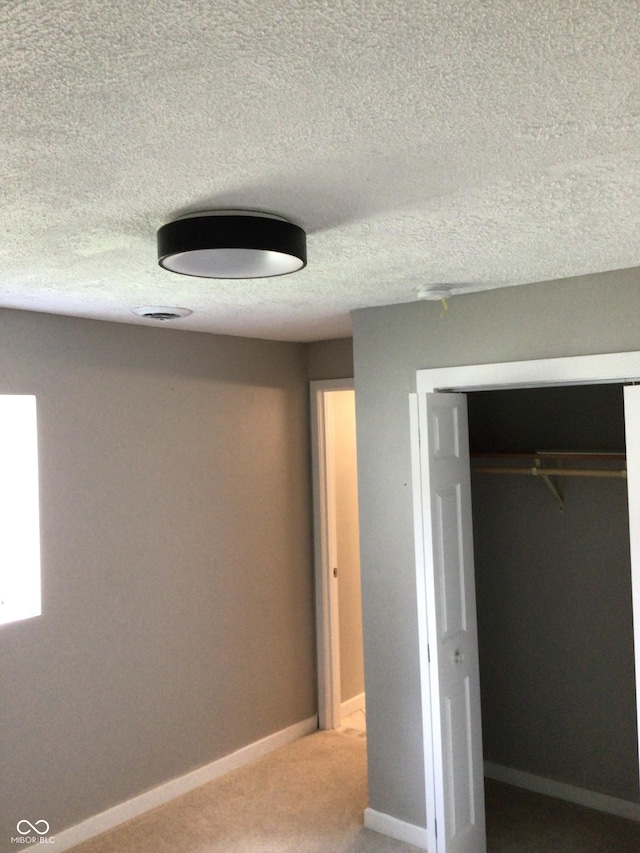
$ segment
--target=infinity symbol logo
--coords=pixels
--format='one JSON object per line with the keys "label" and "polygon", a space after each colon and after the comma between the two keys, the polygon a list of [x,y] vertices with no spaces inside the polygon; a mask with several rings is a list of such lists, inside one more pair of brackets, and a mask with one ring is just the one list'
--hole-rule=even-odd
{"label": "infinity symbol logo", "polygon": [[27,834],[32,831],[42,836],[46,835],[49,831],[50,825],[46,820],[38,820],[33,824],[27,820],[23,819],[18,822],[16,829],[21,836]]}

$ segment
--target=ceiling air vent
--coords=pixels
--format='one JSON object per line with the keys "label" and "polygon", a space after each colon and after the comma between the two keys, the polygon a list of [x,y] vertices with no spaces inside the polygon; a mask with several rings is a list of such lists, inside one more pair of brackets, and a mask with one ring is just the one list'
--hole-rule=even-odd
{"label": "ceiling air vent", "polygon": [[191,310],[183,308],[160,306],[141,306],[133,309],[133,313],[144,318],[161,322],[171,321],[181,319],[188,316],[193,313]]}

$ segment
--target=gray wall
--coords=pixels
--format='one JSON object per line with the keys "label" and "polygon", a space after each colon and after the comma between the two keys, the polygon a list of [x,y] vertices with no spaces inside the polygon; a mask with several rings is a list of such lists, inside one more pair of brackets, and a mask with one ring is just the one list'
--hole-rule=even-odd
{"label": "gray wall", "polygon": [[[627,492],[625,479],[563,478],[565,505],[563,512],[539,478],[485,474],[472,470],[472,487],[484,754],[487,761],[633,801],[639,801],[637,735]],[[470,444],[472,452],[529,452],[544,448],[625,452],[622,386],[601,385],[468,394]],[[582,460],[576,467],[599,467],[598,463]]]}
{"label": "gray wall", "polygon": [[425,817],[416,605],[408,394],[415,390],[415,371],[423,368],[598,353],[640,350],[640,275],[636,269],[518,287],[452,298],[445,314],[439,303],[424,302],[355,311],[353,315],[358,447],[360,522],[369,767],[369,795],[371,808],[424,827]]}
{"label": "gray wall", "polygon": [[41,497],[43,616],[0,628],[0,849],[7,849],[18,818],[48,819],[53,834],[94,814],[316,713],[310,513],[307,346],[136,327],[4,310],[0,314],[0,393],[36,394],[38,407]]}
{"label": "gray wall", "polygon": [[345,338],[309,343],[308,348],[308,371],[310,380],[350,378],[354,377],[353,356],[353,343],[351,338]]}

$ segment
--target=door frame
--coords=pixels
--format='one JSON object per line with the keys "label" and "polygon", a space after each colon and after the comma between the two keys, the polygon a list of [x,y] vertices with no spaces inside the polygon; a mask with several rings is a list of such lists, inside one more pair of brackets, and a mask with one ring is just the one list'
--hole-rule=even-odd
{"label": "door frame", "polygon": [[335,450],[332,438],[332,411],[330,393],[335,391],[354,390],[354,378],[310,381],[313,501],[314,515],[314,546],[318,703],[318,724],[320,729],[336,729],[340,724],[340,654],[338,584],[333,572],[337,565],[337,547],[335,493]]}
{"label": "door frame", "polygon": [[[425,796],[428,815],[438,815],[443,794],[437,789],[434,763],[435,739],[439,734],[431,724],[431,671],[428,646],[433,629],[428,618],[428,603],[425,599],[426,591],[432,584],[432,566],[427,563],[423,546],[423,489],[428,488],[428,483],[422,483],[420,473],[421,449],[418,425],[418,395],[427,393],[471,391],[613,383],[630,384],[640,381],[640,352],[623,352],[536,360],[425,369],[416,371],[416,394],[410,395],[410,414],[413,485],[416,568],[419,626],[419,663],[421,682],[425,785]],[[635,549],[631,548],[632,594],[636,604],[640,604],[640,566],[633,558]],[[429,848],[440,853],[445,853],[435,834],[434,821],[426,820]],[[634,623],[634,649],[636,673],[640,672],[640,624]],[[640,733],[640,685],[636,676],[636,690],[638,725]]]}

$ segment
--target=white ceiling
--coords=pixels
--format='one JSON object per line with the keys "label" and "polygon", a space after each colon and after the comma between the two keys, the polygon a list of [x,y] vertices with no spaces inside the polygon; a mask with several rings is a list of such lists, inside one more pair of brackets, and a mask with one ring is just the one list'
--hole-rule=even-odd
{"label": "white ceiling", "polygon": [[[637,0],[224,0],[11,0],[0,4],[0,66],[2,77],[0,140],[0,306],[146,324],[131,311],[141,305],[188,307],[194,314],[167,327],[288,340],[313,340],[350,335],[350,309],[415,300],[419,288],[453,282],[454,294],[640,265],[640,15]],[[179,213],[219,207],[243,207],[276,212],[303,226],[308,232],[308,268],[276,279],[219,282],[177,276],[156,266],[156,229]]]}

